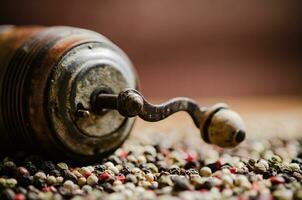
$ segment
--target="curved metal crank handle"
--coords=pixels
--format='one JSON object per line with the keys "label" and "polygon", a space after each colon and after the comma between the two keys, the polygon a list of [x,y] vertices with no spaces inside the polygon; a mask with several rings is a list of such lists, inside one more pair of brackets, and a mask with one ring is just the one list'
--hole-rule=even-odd
{"label": "curved metal crank handle", "polygon": [[138,116],[146,121],[154,122],[162,120],[179,111],[185,111],[191,116],[196,126],[200,129],[201,135],[204,141],[211,144],[214,144],[221,147],[234,147],[244,140],[246,135],[245,130],[244,123],[240,116],[235,112],[228,108],[227,104],[217,104],[210,108],[204,107],[200,107],[198,103],[188,98],[181,97],[172,99],[160,105],[154,105],[150,103],[135,89],[125,89],[118,94],[119,95],[101,92],[96,92],[91,95],[91,104],[92,108],[95,113],[103,114],[112,109],[117,110],[123,116],[128,118]]}

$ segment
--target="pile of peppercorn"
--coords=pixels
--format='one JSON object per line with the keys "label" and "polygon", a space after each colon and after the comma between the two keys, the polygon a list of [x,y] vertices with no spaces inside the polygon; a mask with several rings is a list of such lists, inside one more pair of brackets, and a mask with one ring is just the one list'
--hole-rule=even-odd
{"label": "pile of peppercorn", "polygon": [[3,157],[0,163],[0,199],[21,200],[28,199],[32,200],[39,199],[53,199],[57,200],[66,199],[78,200],[83,199],[104,199],[108,200],[113,199],[172,199],[183,199],[187,200],[202,199],[302,199],[302,152],[301,141],[295,139],[287,140],[278,138],[258,140],[249,139],[235,149],[231,150],[222,149],[202,143],[199,139],[193,138],[179,140],[170,138],[163,134],[156,135],[157,141],[154,141],[154,133],[150,140],[131,139],[113,154],[93,165],[81,167],[67,164],[63,162],[54,162],[39,156],[18,153],[13,156]]}

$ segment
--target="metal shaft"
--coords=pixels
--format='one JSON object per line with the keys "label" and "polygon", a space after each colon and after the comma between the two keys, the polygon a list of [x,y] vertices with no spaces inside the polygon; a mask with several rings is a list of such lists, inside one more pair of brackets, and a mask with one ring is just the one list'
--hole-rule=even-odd
{"label": "metal shaft", "polygon": [[152,122],[163,120],[174,113],[181,111],[186,111],[192,118],[196,126],[199,128],[200,124],[201,117],[206,109],[207,108],[200,109],[199,105],[194,101],[188,98],[181,97],[172,99],[162,104],[158,105],[154,105],[146,101],[142,95],[136,90],[132,89],[127,89],[117,94],[109,94],[101,93],[92,98],[92,107],[96,113],[104,113],[104,109],[113,109],[118,110],[120,114],[126,117],[131,117],[138,116],[144,120]]}

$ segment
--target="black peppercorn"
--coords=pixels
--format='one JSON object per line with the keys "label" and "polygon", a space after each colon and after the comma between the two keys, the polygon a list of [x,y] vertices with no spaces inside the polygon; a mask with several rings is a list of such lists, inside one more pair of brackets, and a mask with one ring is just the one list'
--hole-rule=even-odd
{"label": "black peppercorn", "polygon": [[16,170],[17,168],[15,163],[11,161],[8,161],[4,163],[3,168],[3,174],[7,176],[14,176],[16,174]]}
{"label": "black peppercorn", "polygon": [[52,170],[48,173],[51,175],[55,176],[56,177],[61,176],[61,174],[59,170],[55,169],[53,170]]}
{"label": "black peppercorn", "polygon": [[119,171],[126,176],[127,175],[130,173],[130,169],[126,166],[124,166],[122,170]]}
{"label": "black peppercorn", "polygon": [[41,168],[45,173],[49,173],[51,171],[56,169],[56,168],[52,161],[44,161],[41,166]]}
{"label": "black peppercorn", "polygon": [[171,174],[179,175],[180,173],[180,168],[176,167],[172,167],[174,168],[170,168],[168,172]]}
{"label": "black peppercorn", "polygon": [[24,165],[25,167],[28,171],[29,171],[31,175],[34,175],[38,170],[36,166],[33,162],[29,161],[27,161],[27,163],[26,161]]}
{"label": "black peppercorn", "polygon": [[173,190],[177,191],[190,190],[191,188],[190,184],[186,178],[181,176],[173,176],[171,179],[173,182],[174,183]]}
{"label": "black peppercorn", "polygon": [[15,194],[13,190],[11,189],[6,189],[2,191],[1,195],[1,199],[4,200],[14,200],[15,198]]}
{"label": "black peppercorn", "polygon": [[47,185],[46,182],[46,180],[36,177],[34,177],[33,182],[33,184],[36,188],[41,189]]}
{"label": "black peppercorn", "polygon": [[26,196],[26,199],[31,200],[38,200],[41,198],[38,196],[39,195],[33,192],[29,192]]}
{"label": "black peppercorn", "polygon": [[62,174],[63,174],[64,180],[70,180],[75,183],[77,183],[77,177],[69,170],[64,170]]}
{"label": "black peppercorn", "polygon": [[105,171],[106,167],[103,165],[99,164],[95,166],[95,170],[99,171],[100,172],[101,172]]}
{"label": "black peppercorn", "polygon": [[109,193],[113,193],[114,191],[114,189],[113,189],[111,184],[107,182],[104,182],[101,186],[105,189],[103,190]]}
{"label": "black peppercorn", "polygon": [[123,163],[122,162],[117,156],[113,155],[111,155],[110,157],[109,155],[108,161],[109,161],[116,165],[119,164]]}
{"label": "black peppercorn", "polygon": [[212,163],[205,166],[210,168],[212,173],[216,172],[218,169],[218,168],[216,163]]}
{"label": "black peppercorn", "polygon": [[187,174],[190,174],[188,175],[193,174],[199,174],[199,173],[196,169],[192,168],[187,170]]}
{"label": "black peppercorn", "polygon": [[25,195],[27,192],[27,190],[23,187],[17,187],[15,190],[15,192],[19,194],[20,193],[21,193]]}
{"label": "black peppercorn", "polygon": [[18,179],[18,184],[21,186],[26,187],[33,184],[34,183],[33,178],[33,176],[23,176]]}

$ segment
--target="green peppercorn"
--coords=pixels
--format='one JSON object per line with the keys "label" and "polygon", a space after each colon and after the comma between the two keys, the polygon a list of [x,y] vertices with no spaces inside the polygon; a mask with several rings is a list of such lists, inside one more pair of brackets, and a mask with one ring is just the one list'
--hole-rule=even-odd
{"label": "green peppercorn", "polygon": [[66,163],[60,162],[61,163],[57,163],[57,166],[60,168],[58,169],[64,170],[68,170],[68,165]]}
{"label": "green peppercorn", "polygon": [[13,178],[8,178],[10,179],[7,179],[5,184],[7,188],[14,188],[17,184],[17,180]]}

